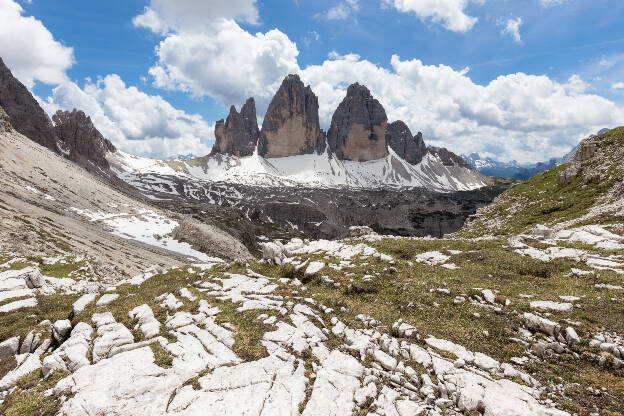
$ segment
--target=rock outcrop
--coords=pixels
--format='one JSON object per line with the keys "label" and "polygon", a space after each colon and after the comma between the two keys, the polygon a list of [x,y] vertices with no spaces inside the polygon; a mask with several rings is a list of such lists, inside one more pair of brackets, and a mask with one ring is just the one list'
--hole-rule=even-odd
{"label": "rock outcrop", "polygon": [[325,149],[325,136],[320,128],[318,112],[318,99],[309,86],[305,87],[298,75],[288,75],[284,80],[269,106],[265,116],[258,144],[259,155],[268,158],[275,158],[314,153],[316,151],[321,154]]}
{"label": "rock outcrop", "polygon": [[386,140],[388,144],[397,155],[413,165],[419,164],[427,152],[427,148],[424,142],[421,131],[416,136],[412,136],[410,129],[403,121],[397,121],[387,125],[386,134]]}
{"label": "rock outcrop", "polygon": [[254,98],[249,98],[243,106],[239,114],[234,106],[231,107],[230,112],[226,120],[220,120],[216,123],[215,130],[215,135],[216,141],[211,153],[214,154],[218,153],[235,155],[241,157],[252,155],[258,142],[259,132],[257,121],[255,103]]}
{"label": "rock outcrop", "polygon": [[109,165],[105,157],[107,153],[116,151],[115,146],[108,140],[96,129],[91,120],[84,112],[75,109],[71,112],[59,110],[52,118],[55,124],[54,128],[60,149],[69,159],[84,166],[91,162],[101,168],[108,168]]}
{"label": "rock outcrop", "polygon": [[566,169],[563,171],[558,173],[556,178],[559,187],[564,187],[573,183],[579,175],[583,173],[582,163],[593,157],[596,153],[598,148],[597,144],[593,139],[598,136],[593,136],[581,143],[578,147],[577,151],[572,159],[566,163]]}
{"label": "rock outcrop", "polygon": [[9,116],[6,113],[2,107],[0,107],[0,133],[7,132],[11,131],[12,129]]}
{"label": "rock outcrop", "polygon": [[467,169],[474,170],[467,161],[454,153],[449,151],[445,148],[441,148],[437,149],[433,148],[429,148],[428,151],[432,154],[438,156],[442,162],[446,166],[456,166],[463,167]]}
{"label": "rock outcrop", "polygon": [[11,124],[15,130],[34,141],[56,152],[59,152],[56,146],[56,138],[52,122],[33,96],[23,84],[13,76],[9,69],[0,58],[0,105],[9,117]]}
{"label": "rock outcrop", "polygon": [[382,106],[371,94],[365,86],[355,83],[349,87],[345,98],[334,113],[327,137],[327,142],[332,152],[340,160],[365,161],[379,159],[388,155],[386,136],[387,116]]}

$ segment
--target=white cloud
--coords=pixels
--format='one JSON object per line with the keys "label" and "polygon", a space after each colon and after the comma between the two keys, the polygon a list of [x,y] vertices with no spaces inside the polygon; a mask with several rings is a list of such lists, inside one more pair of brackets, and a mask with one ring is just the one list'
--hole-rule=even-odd
{"label": "white cloud", "polygon": [[560,5],[566,2],[568,0],[540,0],[541,5],[544,7],[550,7],[558,5]]}
{"label": "white cloud", "polygon": [[457,71],[444,65],[434,66],[425,65],[419,60],[402,60],[397,56],[393,56],[389,70],[353,55],[336,56],[320,65],[309,66],[300,72],[304,82],[310,83],[319,98],[321,122],[324,128],[328,127],[334,110],[344,97],[348,84],[358,81],[368,86],[384,107],[391,121],[401,119],[415,132],[422,131],[428,144],[448,147],[457,153],[469,153],[473,151],[505,159],[516,159],[522,162],[537,161],[564,154],[583,136],[607,126],[618,125],[624,117],[624,110],[605,98],[584,93],[588,85],[576,75],[565,83],[559,83],[544,76],[536,76],[520,73],[501,76],[484,86],[475,84],[464,71]]}
{"label": "white cloud", "polygon": [[297,57],[299,52],[295,44],[283,33],[276,29],[264,33],[251,34],[245,31],[232,20],[222,20],[215,28],[214,33],[190,33],[184,32],[170,35],[157,46],[158,63],[148,71],[154,79],[154,85],[160,88],[175,89],[188,92],[194,96],[212,96],[225,107],[243,102],[252,95],[256,98],[260,114],[267,105],[283,77],[298,70]]}
{"label": "white cloud", "polygon": [[500,21],[498,23],[499,26],[505,26],[501,33],[506,34],[511,36],[513,40],[517,43],[522,43],[522,40],[520,32],[520,28],[523,24],[523,20],[521,17],[514,18],[509,18],[506,22]]}
{"label": "white cloud", "polygon": [[624,82],[616,82],[611,85],[611,88],[614,90],[624,90]]}
{"label": "white cloud", "polygon": [[445,28],[451,31],[463,33],[469,31],[479,20],[475,17],[469,16],[464,12],[470,2],[482,4],[485,0],[382,0],[382,5],[396,8],[398,11],[407,13],[411,12],[424,21],[428,19],[435,23],[442,23]]}
{"label": "white cloud", "polygon": [[171,31],[180,31],[195,32],[210,29],[213,23],[223,19],[232,19],[254,24],[258,22],[259,15],[255,0],[230,0],[226,1],[218,0],[150,0],[149,5],[142,14],[134,18],[133,22],[136,26],[149,28],[156,33],[166,34]]}
{"label": "white cloud", "polygon": [[33,17],[23,16],[24,11],[20,5],[12,0],[0,0],[0,56],[16,77],[31,90],[36,80],[48,84],[56,84],[67,80],[66,71],[73,65],[73,49],[65,46],[58,42],[41,22]]}
{"label": "white cloud", "polygon": [[[276,29],[254,35],[242,29],[233,18],[242,14],[258,18],[254,0],[236,0],[232,2],[177,0],[152,0],[147,11],[135,19],[135,25],[148,27],[156,32],[167,33],[156,49],[158,61],[149,71],[156,87],[185,91],[194,96],[211,96],[225,107],[243,102],[252,95],[256,98],[259,114],[263,113],[283,77],[298,70],[297,57],[299,53],[296,44],[289,39],[287,35]],[[209,13],[211,18],[194,19],[188,24],[183,24],[190,15],[201,16]]]}
{"label": "white cloud", "polygon": [[319,42],[320,40],[320,34],[316,31],[312,30],[314,31],[309,31],[303,40],[304,44],[308,47],[314,42]]}
{"label": "white cloud", "polygon": [[335,6],[331,8],[326,12],[321,15],[329,20],[344,20],[348,19],[351,15],[359,11],[359,7],[358,0],[346,0],[342,1]]}
{"label": "white cloud", "polygon": [[65,82],[55,88],[51,97],[42,105],[50,115],[60,108],[70,111],[75,108],[82,110],[91,117],[96,127],[121,150],[138,155],[161,158],[175,155],[191,153],[198,155],[208,154],[209,148],[207,141],[213,139],[213,126],[209,126],[200,115],[189,114],[175,108],[160,96],[149,95],[132,86],[128,88],[118,75],[114,74],[92,83],[87,83],[82,89],[73,82]]}

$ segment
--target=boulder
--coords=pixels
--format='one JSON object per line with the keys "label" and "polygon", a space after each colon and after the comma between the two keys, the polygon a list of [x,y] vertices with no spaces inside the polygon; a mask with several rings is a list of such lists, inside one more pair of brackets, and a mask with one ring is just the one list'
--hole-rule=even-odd
{"label": "boulder", "polygon": [[331,151],[339,160],[366,161],[380,159],[388,156],[388,151],[386,139],[387,117],[384,109],[365,86],[355,83],[349,87],[346,96],[333,115],[330,128],[327,135],[327,142]]}
{"label": "boulder", "polygon": [[16,336],[8,339],[0,343],[0,360],[2,360],[16,355],[19,349],[19,345],[20,337]]}
{"label": "boulder", "polygon": [[26,284],[29,289],[37,288],[41,288],[43,286],[44,280],[39,269],[34,267],[29,267],[22,270],[20,276],[23,277]]}
{"label": "boulder", "polygon": [[212,150],[211,154],[219,153],[224,154],[230,154],[241,157],[249,156],[254,153],[258,141],[259,131],[256,114],[255,102],[254,98],[249,98],[243,106],[239,114],[235,107],[231,106],[229,115],[226,120],[219,120],[215,126],[215,144]]}
{"label": "boulder", "polygon": [[277,158],[303,154],[322,153],[325,149],[325,136],[320,128],[318,112],[318,99],[309,86],[304,86],[298,75],[288,75],[284,80],[269,106],[264,119],[258,143],[258,154],[267,158]]}
{"label": "boulder", "polygon": [[52,334],[54,339],[59,343],[61,343],[66,340],[69,336],[72,328],[70,320],[58,320],[53,324],[52,329]]}
{"label": "boulder", "polygon": [[412,136],[410,129],[403,121],[395,121],[395,122],[388,124],[386,130],[386,140],[388,144],[397,155],[405,160],[410,164],[415,165],[421,162],[423,158],[427,153],[427,148],[424,142],[422,134],[419,132],[416,136]]}
{"label": "boulder", "polygon": [[565,338],[568,345],[571,346],[575,345],[579,343],[580,343],[580,338],[576,332],[573,327],[567,327],[565,331]]}
{"label": "boulder", "polygon": [[535,332],[541,332],[545,334],[550,336],[555,337],[560,334],[560,328],[559,324],[550,320],[541,317],[531,313],[525,313],[520,317],[524,323],[526,327]]}
{"label": "boulder", "polygon": [[369,235],[377,235],[377,233],[371,228],[367,226],[353,226],[349,227],[349,233],[350,237],[354,238]]}

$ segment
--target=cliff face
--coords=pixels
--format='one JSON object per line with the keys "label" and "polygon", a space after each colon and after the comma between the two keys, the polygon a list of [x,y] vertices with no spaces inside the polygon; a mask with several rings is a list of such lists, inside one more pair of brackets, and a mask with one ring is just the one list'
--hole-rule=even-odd
{"label": "cliff face", "polygon": [[268,158],[274,158],[305,154],[310,154],[316,151],[321,152],[325,150],[325,136],[319,126],[318,105],[318,99],[309,86],[305,87],[298,75],[288,75],[283,82],[270,104],[264,119],[258,145],[259,155]]}
{"label": "cliff face", "polygon": [[53,126],[51,120],[25,86],[13,76],[11,72],[0,57],[0,105],[8,115],[11,125],[20,133],[34,141],[58,153],[59,151],[56,146],[56,138]]}
{"label": "cliff face", "polygon": [[355,82],[349,87],[345,98],[334,113],[327,137],[328,144],[332,152],[341,160],[364,161],[379,159],[388,155],[386,137],[387,117],[385,111],[379,102],[374,99],[367,88]]}
{"label": "cliff face", "polygon": [[427,152],[427,148],[425,144],[421,133],[419,132],[416,136],[412,136],[411,132],[407,125],[401,121],[397,121],[387,125],[386,134],[386,140],[388,144],[398,156],[404,159],[409,163],[413,165],[420,163]]}
{"label": "cliff face", "polygon": [[59,141],[59,145],[70,160],[80,163],[84,165],[89,161],[102,168],[108,168],[109,165],[105,157],[107,153],[116,151],[115,146],[108,140],[96,129],[91,120],[84,112],[75,109],[71,112],[59,110],[53,117],[55,134]]}
{"label": "cliff face", "polygon": [[231,107],[230,112],[226,120],[220,120],[216,123],[215,130],[215,135],[216,141],[211,154],[220,153],[232,154],[241,157],[252,155],[256,147],[259,135],[259,130],[257,122],[255,103],[254,98],[249,98],[242,108],[239,114],[234,106]]}

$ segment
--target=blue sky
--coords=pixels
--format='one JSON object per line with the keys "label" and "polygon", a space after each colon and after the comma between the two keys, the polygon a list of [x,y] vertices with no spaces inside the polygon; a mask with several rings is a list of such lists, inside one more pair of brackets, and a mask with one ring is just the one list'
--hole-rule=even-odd
{"label": "blue sky", "polygon": [[[51,113],[58,108],[80,107],[90,114],[99,129],[125,151],[161,158],[187,152],[201,154],[211,147],[213,123],[226,115],[230,103],[239,107],[248,95],[256,96],[260,118],[284,75],[296,71],[318,94],[321,107],[321,124],[326,128],[350,81],[364,83],[385,106],[390,120],[403,119],[415,133],[422,130],[428,143],[463,153],[475,151],[503,160],[537,161],[566,153],[581,138],[601,128],[624,124],[624,2],[617,0],[339,0],[223,1],[207,0],[110,0],[102,3],[71,0],[0,0],[0,12],[13,26],[0,33],[0,55]],[[38,42],[28,43],[36,30]]]}

